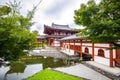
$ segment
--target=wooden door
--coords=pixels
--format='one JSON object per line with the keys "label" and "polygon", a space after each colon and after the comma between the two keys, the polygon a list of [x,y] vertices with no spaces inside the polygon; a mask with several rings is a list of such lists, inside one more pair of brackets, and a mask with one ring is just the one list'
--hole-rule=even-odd
{"label": "wooden door", "polygon": [[115,65],[119,67],[120,67],[120,49],[118,49],[117,51],[116,49],[116,54]]}
{"label": "wooden door", "polygon": [[120,59],[120,49],[117,49],[116,52],[116,59]]}

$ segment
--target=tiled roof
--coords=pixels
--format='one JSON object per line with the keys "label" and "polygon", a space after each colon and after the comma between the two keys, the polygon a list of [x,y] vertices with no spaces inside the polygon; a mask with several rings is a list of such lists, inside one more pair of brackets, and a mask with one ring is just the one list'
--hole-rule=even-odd
{"label": "tiled roof", "polygon": [[78,31],[76,30],[74,30],[68,27],[70,26],[66,25],[60,25],[52,23],[52,25],[50,25],[52,26],[44,25],[44,33],[47,34],[52,34],[54,30],[55,31],[58,32],[56,31],[62,32],[66,32],[74,34],[74,33],[78,33]]}
{"label": "tiled roof", "polygon": [[45,37],[45,35],[37,35],[37,39],[44,39]]}
{"label": "tiled roof", "polygon": [[52,27],[51,25],[52,28],[61,29],[65,29],[70,30],[72,29],[68,26],[70,25],[61,25],[52,23]]}
{"label": "tiled roof", "polygon": [[66,36],[63,35],[56,35],[58,36],[54,35],[47,35],[44,37],[51,37],[62,38]]}
{"label": "tiled roof", "polygon": [[82,39],[84,37],[78,36],[76,34],[74,35],[69,36],[59,39],[60,40],[64,40],[77,39]]}

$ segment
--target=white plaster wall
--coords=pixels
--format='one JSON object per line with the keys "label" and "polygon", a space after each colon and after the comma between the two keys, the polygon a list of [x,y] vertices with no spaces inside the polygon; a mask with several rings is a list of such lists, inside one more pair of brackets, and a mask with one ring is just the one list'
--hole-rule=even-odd
{"label": "white plaster wall", "polygon": [[55,42],[54,46],[59,46],[61,45],[57,43],[57,45]]}
{"label": "white plaster wall", "polygon": [[92,54],[92,47],[88,47],[89,51],[89,54]]}
{"label": "white plaster wall", "polygon": [[116,58],[116,50],[113,50],[113,58]]}
{"label": "white plaster wall", "polygon": [[75,45],[80,45],[80,43],[75,43]]}
{"label": "white plaster wall", "polygon": [[60,42],[58,41],[54,41],[54,46],[60,46]]}
{"label": "white plaster wall", "polygon": [[117,41],[117,44],[120,44],[120,39],[118,43]]}
{"label": "white plaster wall", "polygon": [[[110,60],[103,57],[95,56],[94,59],[94,61],[105,65],[110,66]],[[115,62],[113,60],[113,66],[115,66]]]}
{"label": "white plaster wall", "polygon": [[105,43],[107,44],[103,44],[95,43],[94,46],[101,47],[109,47],[109,44]]}
{"label": "white plaster wall", "polygon": [[69,49],[66,49],[67,52],[69,52]]}
{"label": "white plaster wall", "polygon": [[70,43],[70,45],[74,45],[74,43]]}
{"label": "white plaster wall", "polygon": [[58,41],[54,41],[54,43],[61,43]]}
{"label": "white plaster wall", "polygon": [[[92,47],[87,47],[89,49],[89,53],[92,54]],[[82,48],[82,52],[84,52],[86,47],[83,47]]]}
{"label": "white plaster wall", "polygon": [[68,44],[70,43],[65,43]]}
{"label": "white plaster wall", "polygon": [[[65,45],[65,48],[62,48],[62,51],[64,51],[65,53],[69,55],[74,55],[74,50],[71,50],[69,51],[69,49],[67,49],[67,47],[69,43],[67,43],[67,44],[65,43],[62,44]],[[66,45],[65,44],[66,44]]]}
{"label": "white plaster wall", "polygon": [[110,58],[110,51],[108,50],[102,49],[104,50],[104,54],[106,58]]}
{"label": "white plaster wall", "polygon": [[109,66],[110,61],[108,61],[110,60],[103,57],[95,56],[94,57],[94,61],[105,65]]}
{"label": "white plaster wall", "polygon": [[[103,48],[102,49],[104,52],[104,54],[106,58],[109,58],[109,55],[110,51],[105,49],[106,48]],[[96,49],[94,49],[94,54],[97,55],[98,55],[98,50],[102,48],[94,48]]]}
{"label": "white plaster wall", "polygon": [[98,48],[94,48],[94,55],[98,55]]}
{"label": "white plaster wall", "polygon": [[70,53],[68,49],[64,50],[62,50],[64,53],[71,56],[72,55],[74,55],[74,51],[72,50],[70,50]]}
{"label": "white plaster wall", "polygon": [[82,52],[84,52],[84,48],[86,47],[82,47]]}
{"label": "white plaster wall", "polygon": [[[105,56],[105,57],[110,58],[110,50],[105,50],[104,48]],[[116,58],[116,50],[113,50],[113,58]]]}
{"label": "white plaster wall", "polygon": [[87,46],[92,46],[92,43],[82,43],[82,45]]}
{"label": "white plaster wall", "polygon": [[66,52],[66,49],[64,49],[62,50]]}

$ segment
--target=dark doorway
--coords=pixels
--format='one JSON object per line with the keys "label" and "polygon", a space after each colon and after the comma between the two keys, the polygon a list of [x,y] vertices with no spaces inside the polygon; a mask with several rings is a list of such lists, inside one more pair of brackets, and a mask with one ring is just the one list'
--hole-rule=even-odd
{"label": "dark doorway", "polygon": [[91,61],[92,56],[91,55],[83,54],[82,55],[82,60],[85,61]]}
{"label": "dark doorway", "polygon": [[116,54],[115,65],[118,67],[120,67],[120,49],[118,49],[116,50]]}

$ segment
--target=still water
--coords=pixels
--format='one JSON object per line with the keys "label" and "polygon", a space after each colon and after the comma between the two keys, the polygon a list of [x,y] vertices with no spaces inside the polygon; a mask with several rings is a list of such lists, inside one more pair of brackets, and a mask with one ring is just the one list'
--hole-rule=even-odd
{"label": "still water", "polygon": [[69,60],[59,59],[54,58],[50,57],[35,56],[25,56],[27,57],[23,57],[20,61],[25,62],[21,64],[19,63],[15,63],[17,64],[6,66],[8,65],[1,65],[0,68],[0,80],[21,80],[30,76],[46,68],[52,68],[57,67],[66,66],[70,65],[70,61]]}

